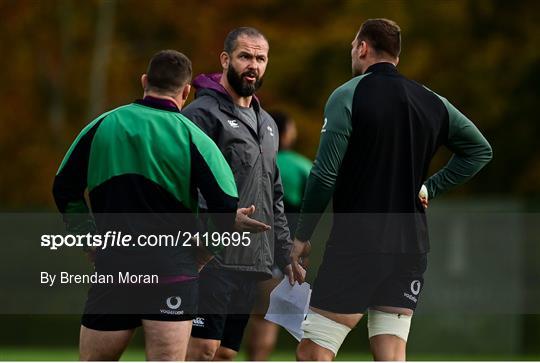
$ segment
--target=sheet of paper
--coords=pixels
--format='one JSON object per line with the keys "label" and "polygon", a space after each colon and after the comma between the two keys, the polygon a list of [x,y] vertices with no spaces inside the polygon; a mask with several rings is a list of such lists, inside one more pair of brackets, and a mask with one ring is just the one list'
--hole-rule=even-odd
{"label": "sheet of paper", "polygon": [[296,283],[292,287],[289,283],[286,277],[281,282],[271,293],[269,307],[265,319],[275,323],[283,327],[298,340],[302,340],[303,332],[301,329],[301,325],[308,311],[311,292],[310,286],[307,282],[300,285]]}

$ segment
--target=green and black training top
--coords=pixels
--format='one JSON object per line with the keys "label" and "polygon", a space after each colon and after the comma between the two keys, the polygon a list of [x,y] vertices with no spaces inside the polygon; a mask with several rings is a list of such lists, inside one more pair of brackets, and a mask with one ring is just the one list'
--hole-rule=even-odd
{"label": "green and black training top", "polygon": [[[326,104],[319,148],[307,185],[300,220],[296,234],[300,240],[309,240],[321,214],[333,196],[334,221],[328,247],[344,246],[343,253],[423,253],[429,251],[429,245],[425,213],[418,196],[422,183],[426,185],[431,200],[448,189],[464,182],[477,173],[492,157],[491,147],[473,123],[445,99],[417,83],[406,78],[391,63],[378,63],[369,67],[363,75],[353,78],[335,90]],[[441,144],[447,147],[455,154],[443,169],[426,180],[430,162]]]}
{"label": "green and black training top", "polygon": [[[99,233],[121,230],[135,235],[143,233],[167,233],[180,230],[192,231],[195,225],[195,213],[197,209],[197,188],[207,201],[209,212],[221,214],[225,218],[216,218],[217,228],[232,228],[238,199],[237,190],[232,171],[214,142],[186,117],[180,114],[178,108],[171,102],[151,97],[146,98],[103,114],[85,127],[68,150],[55,177],[53,191],[55,201],[70,231],[86,233],[89,210],[83,195],[87,189],[91,207]],[[109,269],[113,264],[117,269],[123,263],[130,265],[144,265],[148,260],[153,259],[152,265],[163,274],[196,274],[192,250],[179,246],[173,249],[133,249],[97,251],[96,268]]]}

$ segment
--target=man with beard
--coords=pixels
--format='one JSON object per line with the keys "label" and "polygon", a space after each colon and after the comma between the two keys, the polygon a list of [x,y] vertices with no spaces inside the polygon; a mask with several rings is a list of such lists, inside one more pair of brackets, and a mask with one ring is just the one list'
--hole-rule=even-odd
{"label": "man with beard", "polygon": [[[429,244],[425,211],[429,200],[473,177],[493,157],[490,145],[471,121],[444,98],[400,74],[397,69],[401,44],[401,30],[395,22],[385,19],[370,19],[363,23],[352,43],[351,51],[353,78],[336,89],[326,103],[318,153],[308,180],[291,257],[297,281],[303,282],[304,271],[295,272],[299,262],[309,256],[309,240],[329,200],[333,200],[333,225],[322,262],[315,280],[310,302],[310,311],[302,326],[304,335],[297,349],[298,360],[332,360],[349,332],[367,312],[371,351],[376,361],[405,360],[406,346],[412,317],[423,287],[423,275],[426,269]],[[427,179],[430,162],[438,148],[444,144],[455,154],[443,169]]]}
{"label": "man with beard", "polygon": [[[188,360],[232,360],[238,352],[246,324],[254,302],[257,283],[272,276],[272,267],[274,263],[282,269],[292,283],[292,272],[289,261],[289,253],[291,242],[283,205],[283,191],[276,159],[279,142],[278,130],[274,121],[268,113],[264,111],[254,93],[261,86],[268,60],[269,45],[265,37],[256,28],[242,27],[230,32],[225,39],[223,52],[219,55],[223,72],[195,77],[193,84],[197,88],[196,99],[182,112],[215,141],[233,171],[239,194],[239,206],[256,207],[252,217],[267,224],[267,232],[250,236],[249,246],[228,247],[201,271],[199,283],[199,313],[193,321],[193,328],[187,356]],[[205,202],[200,198],[203,208]]]}

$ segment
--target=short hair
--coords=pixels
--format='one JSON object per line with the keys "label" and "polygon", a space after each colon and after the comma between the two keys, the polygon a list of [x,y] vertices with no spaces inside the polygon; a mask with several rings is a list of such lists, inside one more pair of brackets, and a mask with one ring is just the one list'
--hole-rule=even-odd
{"label": "short hair", "polygon": [[401,49],[401,28],[393,21],[388,19],[381,18],[377,19],[367,19],[361,26],[357,36],[358,41],[367,41],[375,51],[379,53],[384,52],[395,58],[399,56]]}
{"label": "short hair", "polygon": [[230,54],[236,49],[237,43],[238,38],[242,36],[248,36],[246,37],[256,38],[260,37],[264,39],[268,44],[268,41],[264,35],[258,30],[252,27],[241,27],[234,29],[230,32],[229,32],[224,41],[224,51],[229,54]]}
{"label": "short hair", "polygon": [[161,50],[152,57],[149,63],[146,74],[147,74],[148,88],[161,93],[178,93],[183,86],[191,81],[192,73],[192,64],[188,57],[178,51],[172,50]]}

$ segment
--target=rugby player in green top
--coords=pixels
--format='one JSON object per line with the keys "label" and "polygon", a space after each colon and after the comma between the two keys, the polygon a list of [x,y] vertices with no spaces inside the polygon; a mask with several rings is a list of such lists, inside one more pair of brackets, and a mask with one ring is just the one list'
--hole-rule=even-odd
{"label": "rugby player in green top", "polygon": [[[55,201],[70,233],[101,233],[121,231],[133,235],[168,233],[193,230],[197,205],[197,187],[207,200],[209,212],[221,213],[215,220],[217,229],[228,230],[235,225],[238,229],[256,231],[262,224],[247,217],[254,208],[246,208],[237,211],[238,195],[232,171],[214,142],[189,120],[179,113],[189,93],[192,70],[190,61],[184,54],[171,50],[155,53],[141,80],[145,98],[102,114],[84,128],[67,152],[54,180],[53,192]],[[145,332],[146,357],[150,360],[184,360],[193,318],[197,311],[198,295],[198,270],[219,248],[209,250],[198,245],[197,250],[181,245],[159,248],[136,246],[100,249],[89,252],[95,262],[95,273],[139,272],[157,274],[160,284],[147,286],[139,285],[127,287],[109,284],[93,284],[89,290],[80,329],[80,360],[118,360],[133,335],[135,328],[142,325]],[[85,189],[88,193],[92,215],[85,199]]]}
{"label": "rugby player in green top", "polygon": [[[365,21],[353,40],[351,50],[353,78],[335,90],[326,104],[319,148],[307,185],[291,257],[297,281],[303,282],[304,278],[299,265],[309,254],[309,241],[321,214],[332,197],[333,201],[333,226],[311,295],[310,311],[302,326],[305,335],[297,349],[298,360],[332,360],[349,331],[357,324],[364,314],[368,313],[368,328],[371,349],[375,360],[405,360],[406,345],[412,316],[421,293],[429,246],[425,209],[429,200],[473,177],[492,157],[492,148],[473,123],[447,100],[421,85],[406,78],[397,71],[401,42],[400,28],[395,22],[385,19],[373,19]],[[427,175],[431,159],[440,146],[446,146],[454,153],[447,165],[431,177]]]}
{"label": "rugby player in green top", "polygon": [[[278,128],[280,144],[277,159],[277,163],[281,173],[283,187],[284,189],[284,202],[286,214],[299,212],[308,176],[312,166],[312,162],[308,158],[293,150],[297,137],[296,123],[291,117],[282,112],[271,112],[270,114],[274,119]],[[292,229],[296,223],[288,217],[291,233],[293,233]]]}

